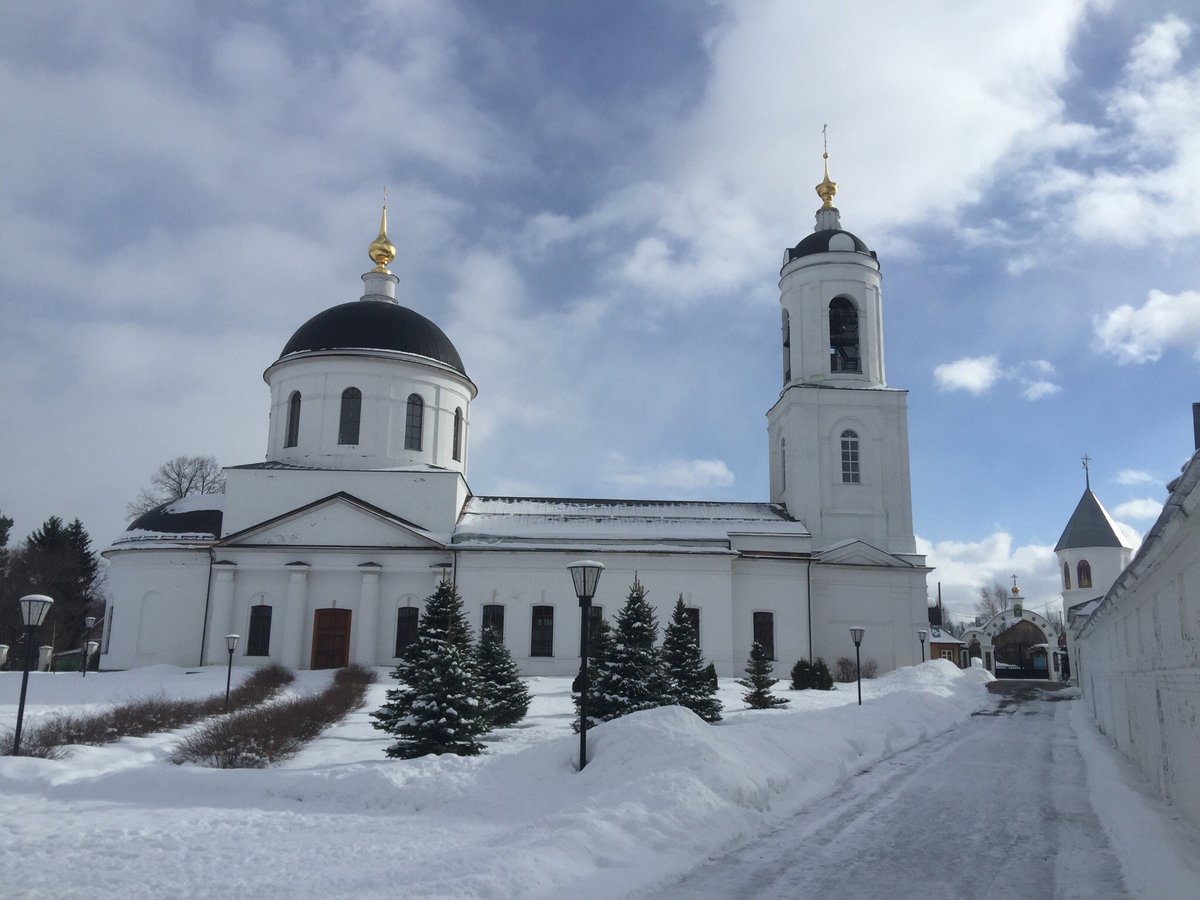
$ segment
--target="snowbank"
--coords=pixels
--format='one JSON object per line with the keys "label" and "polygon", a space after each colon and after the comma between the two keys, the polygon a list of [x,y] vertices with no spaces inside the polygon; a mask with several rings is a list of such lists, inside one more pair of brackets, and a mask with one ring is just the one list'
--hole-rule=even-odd
{"label": "snowbank", "polygon": [[[61,847],[72,847],[72,870],[88,873],[88,894],[103,896],[219,896],[250,891],[260,897],[338,895],[430,897],[615,897],[671,879],[707,857],[832,792],[841,782],[890,755],[953,727],[990,702],[983,684],[991,676],[937,659],[864,684],[864,706],[856,706],[853,686],[834,692],[785,692],[793,707],[766,711],[739,710],[736,685],[722,681],[727,719],[712,727],[681,707],[650,710],[605,724],[589,734],[590,763],[582,773],[575,772],[578,738],[570,733],[569,679],[532,679],[534,714],[528,728],[508,729],[489,753],[479,758],[433,757],[401,762],[382,758],[386,737],[371,729],[364,710],[280,769],[229,772],[171,765],[165,760],[177,736],[157,736],[100,748],[77,748],[68,760],[0,759],[0,788],[10,812],[0,822],[0,861],[8,891],[20,896],[60,890]],[[182,677],[189,690],[214,683],[214,670]],[[301,673],[300,689],[316,689],[328,673]],[[135,672],[84,678],[93,691],[107,678],[138,680]],[[8,703],[12,679],[0,678],[0,702]],[[53,692],[42,678],[30,693]],[[382,699],[383,684],[372,695],[372,703]],[[172,679],[159,672],[164,691]]]}

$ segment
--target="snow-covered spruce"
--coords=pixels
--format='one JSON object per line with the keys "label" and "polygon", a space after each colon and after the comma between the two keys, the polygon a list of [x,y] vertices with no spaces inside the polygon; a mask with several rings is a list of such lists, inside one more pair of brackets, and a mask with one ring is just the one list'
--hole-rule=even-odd
{"label": "snow-covered spruce", "polygon": [[791,700],[771,694],[770,689],[778,680],[772,677],[773,665],[761,644],[756,641],[752,645],[746,671],[747,678],[737,680],[738,684],[748,689],[743,698],[749,709],[766,709],[788,705]]}
{"label": "snow-covered spruce", "polygon": [[662,648],[662,658],[672,702],[690,709],[707,722],[716,722],[721,720],[722,705],[716,696],[717,687],[714,679],[710,679],[700,648],[697,635],[687,615],[683,599],[681,594],[674,608],[671,621],[665,630]]}
{"label": "snow-covered spruce", "polygon": [[483,630],[476,655],[483,703],[482,713],[488,728],[511,727],[526,717],[530,702],[529,690],[520,677],[519,669],[510,652],[494,629],[488,628]]}
{"label": "snow-covered spruce", "polygon": [[822,658],[818,657],[814,664],[805,659],[798,660],[791,672],[791,689],[796,690],[814,689],[828,691],[833,689],[833,679],[825,662]]}
{"label": "snow-covered spruce", "polygon": [[[608,679],[607,668],[611,665],[615,646],[611,627],[605,618],[601,617],[591,621],[589,637],[589,656],[588,729],[622,714],[619,703],[601,692],[600,684]],[[578,675],[572,683],[575,718],[571,728],[578,734],[580,714],[580,685]]]}
{"label": "snow-covered spruce", "polygon": [[393,758],[413,758],[433,753],[449,753],[466,756],[480,754],[483,745],[476,739],[488,730],[481,703],[481,689],[470,632],[463,612],[461,598],[450,581],[443,579],[428,599],[419,623],[417,639],[406,648],[391,675],[400,685],[388,691],[386,703],[372,714],[375,727],[395,736],[397,740],[386,748],[386,754]]}
{"label": "snow-covered spruce", "polygon": [[647,600],[644,586],[635,579],[624,606],[617,614],[613,634],[613,647],[609,657],[598,669],[594,683],[594,693],[605,711],[594,716],[589,708],[589,717],[605,721],[630,713],[671,703],[660,655],[655,645],[658,629],[657,620],[652,607]]}

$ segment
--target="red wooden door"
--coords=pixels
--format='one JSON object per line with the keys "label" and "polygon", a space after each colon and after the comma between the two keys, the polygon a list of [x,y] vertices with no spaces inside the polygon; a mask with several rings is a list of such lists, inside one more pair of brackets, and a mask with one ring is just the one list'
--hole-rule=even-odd
{"label": "red wooden door", "polygon": [[351,610],[330,608],[316,610],[314,617],[313,639],[311,668],[316,669],[340,668],[347,665],[351,623]]}

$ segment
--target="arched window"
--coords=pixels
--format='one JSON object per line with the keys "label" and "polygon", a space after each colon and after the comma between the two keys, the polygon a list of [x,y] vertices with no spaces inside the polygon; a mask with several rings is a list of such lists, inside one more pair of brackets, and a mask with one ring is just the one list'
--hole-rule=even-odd
{"label": "arched window", "polygon": [[251,605],[248,638],[245,654],[247,656],[269,656],[272,607],[265,604]]}
{"label": "arched window", "polygon": [[530,655],[536,657],[553,657],[553,642],[554,606],[540,605],[532,607],[531,650]]}
{"label": "arched window", "polygon": [[1064,590],[1071,590],[1071,578],[1070,567],[1068,563],[1064,562],[1062,571]]}
{"label": "arched window", "polygon": [[774,636],[774,617],[772,612],[753,612],[753,640],[762,646],[768,658],[774,661],[775,657]]}
{"label": "arched window", "polygon": [[842,432],[840,437],[842,474],[842,482],[848,484],[861,484],[860,460],[859,455],[859,438],[856,432],[848,429]]}
{"label": "arched window", "polygon": [[791,381],[790,329],[790,315],[788,309],[783,309],[782,314],[783,361],[784,379],[785,384]]}
{"label": "arched window", "polygon": [[1087,560],[1080,560],[1077,565],[1077,582],[1079,588],[1092,588],[1092,579],[1090,565]]}
{"label": "arched window", "polygon": [[343,445],[357,445],[359,440],[362,394],[360,390],[354,387],[350,387],[342,392],[340,415],[338,444]]}
{"label": "arched window", "polygon": [[463,412],[461,408],[456,408],[454,417],[453,438],[453,459],[456,461],[462,461],[462,443],[463,421]]}
{"label": "arched window", "polygon": [[405,434],[405,450],[422,450],[423,401],[420,395],[414,393],[409,396],[407,403]]}
{"label": "arched window", "polygon": [[504,616],[505,606],[498,604],[485,604],[482,609],[482,624],[481,633],[490,629],[495,632],[498,639],[503,640],[504,634]]}
{"label": "arched window", "polygon": [[857,373],[861,372],[861,363],[859,347],[859,331],[857,310],[851,300],[843,297],[838,297],[831,301],[829,308],[830,348],[831,372],[844,372]]}
{"label": "arched window", "polygon": [[400,607],[397,612],[397,623],[396,630],[394,656],[401,656],[404,649],[416,641],[418,630],[418,609],[414,607]]}
{"label": "arched window", "polygon": [[301,395],[299,391],[295,391],[290,395],[288,406],[285,447],[297,447],[301,410]]}

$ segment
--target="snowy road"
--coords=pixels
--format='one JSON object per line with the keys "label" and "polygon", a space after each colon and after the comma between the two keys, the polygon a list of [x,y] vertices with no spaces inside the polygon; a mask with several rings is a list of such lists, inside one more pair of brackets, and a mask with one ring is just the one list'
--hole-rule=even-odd
{"label": "snowy road", "polygon": [[855,778],[828,799],[791,818],[765,836],[724,857],[700,866],[682,881],[651,895],[664,898],[838,898],[842,897],[935,898],[1127,897],[1119,867],[1088,796],[1084,765],[1069,714],[1073,693],[1057,694],[1023,683],[995,682],[1000,704],[971,718],[964,726],[891,758]]}

